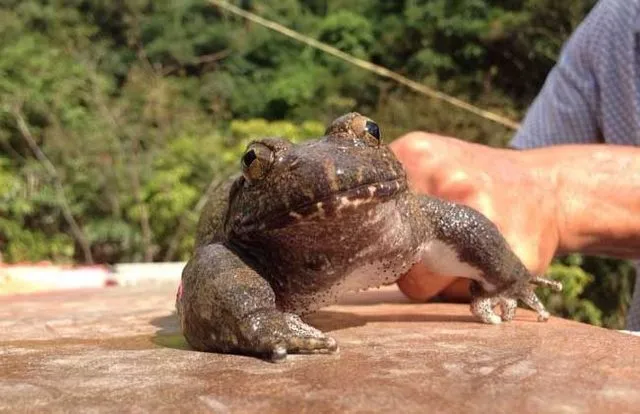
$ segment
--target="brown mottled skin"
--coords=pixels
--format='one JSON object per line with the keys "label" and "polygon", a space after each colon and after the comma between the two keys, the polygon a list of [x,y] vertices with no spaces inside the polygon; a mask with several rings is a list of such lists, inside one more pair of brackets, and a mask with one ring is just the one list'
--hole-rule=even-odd
{"label": "brown mottled skin", "polygon": [[[275,361],[284,359],[287,353],[337,351],[337,341],[303,322],[298,316],[333,303],[344,293],[395,282],[415,264],[421,262],[435,272],[473,278],[471,312],[484,322],[494,324],[513,319],[518,298],[537,311],[541,321],[549,316],[534,293],[531,284],[541,284],[560,289],[559,283],[530,275],[494,225],[474,209],[409,191],[404,169],[390,150],[382,144],[378,127],[373,121],[357,113],[350,113],[335,120],[320,139],[297,145],[283,139],[271,138],[250,143],[242,159],[243,175],[233,180],[211,197],[201,216],[198,226],[195,251],[183,272],[177,307],[185,337],[192,347],[199,350],[264,355]],[[501,317],[492,310],[498,304],[501,309]]]}

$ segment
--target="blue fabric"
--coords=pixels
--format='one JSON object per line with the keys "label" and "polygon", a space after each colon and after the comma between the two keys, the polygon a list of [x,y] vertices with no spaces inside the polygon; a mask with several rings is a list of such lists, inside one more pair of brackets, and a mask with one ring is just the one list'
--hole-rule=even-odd
{"label": "blue fabric", "polygon": [[[521,149],[571,143],[594,143],[601,142],[613,144],[640,145],[640,0],[600,0],[565,45],[558,62],[549,74],[541,91],[530,107],[520,129],[513,138],[512,146]],[[636,267],[637,275],[632,303],[627,320],[627,330],[640,331],[640,261]]]}

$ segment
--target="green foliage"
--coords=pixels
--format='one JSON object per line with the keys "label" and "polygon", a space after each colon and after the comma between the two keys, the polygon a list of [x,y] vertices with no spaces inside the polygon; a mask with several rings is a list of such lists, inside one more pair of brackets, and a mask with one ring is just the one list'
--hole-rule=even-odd
{"label": "green foliage", "polygon": [[624,329],[627,312],[631,301],[637,275],[634,267],[631,262],[617,259],[593,257],[584,257],[582,267],[588,272],[594,275],[594,281],[585,287],[583,297],[591,302],[602,311],[602,326],[618,329]]}
{"label": "green foliage", "polygon": [[235,120],[230,123],[229,133],[236,143],[236,153],[239,153],[252,140],[266,136],[287,138],[293,142],[299,142],[305,138],[316,137],[320,136],[324,133],[325,125],[315,121],[306,121],[300,124],[294,124],[290,122],[282,121],[274,121],[270,122],[263,119],[252,119],[248,120]]}
{"label": "green foliage", "polygon": [[627,261],[589,257],[576,254],[572,254],[556,260],[548,270],[547,277],[563,282],[563,292],[553,292],[546,288],[540,289],[540,297],[553,314],[599,326],[617,329],[624,329],[626,312],[630,304],[635,277],[633,266]]}
{"label": "green foliage", "polygon": [[52,206],[50,198],[46,196],[46,192],[40,192],[33,180],[33,176],[21,177],[14,172],[8,159],[0,156],[0,251],[5,261],[16,262],[51,260],[58,262],[69,262],[74,254],[74,246],[72,238],[51,225],[58,213]]}
{"label": "green foliage", "polygon": [[[408,130],[429,130],[495,146],[505,145],[512,131],[423,96],[255,24],[243,21],[199,0],[172,1],[130,0],[5,0],[0,6],[0,249],[4,261],[85,261],[81,243],[64,214],[66,204],[96,262],[184,259],[189,256],[201,198],[207,188],[237,170],[238,160],[248,141],[265,136],[284,136],[295,141],[322,134],[326,122],[345,112],[358,109],[378,120],[388,141]],[[551,0],[417,0],[395,1],[355,0],[287,0],[242,2],[254,12],[320,40],[357,57],[371,61],[484,108],[518,119],[540,88],[564,42],[596,0],[555,1]],[[621,327],[633,283],[633,270],[627,262],[571,256],[555,263],[549,272],[568,287],[561,295],[545,292],[545,298],[554,312],[598,325]],[[26,138],[30,136],[55,167],[55,175],[36,158]]]}
{"label": "green foliage", "polygon": [[581,266],[583,258],[579,255],[571,255],[563,260],[559,260],[552,264],[548,272],[547,276],[554,280],[562,282],[563,286],[563,292],[553,292],[546,288],[542,289],[541,298],[547,306],[549,311],[554,314],[580,321],[602,326],[602,311],[596,307],[592,302],[582,297],[585,288],[594,281],[594,276],[586,272]]}
{"label": "green foliage", "polygon": [[375,42],[371,22],[360,14],[343,9],[341,9],[326,16],[320,24],[318,31],[318,40],[331,45],[349,54],[361,59],[369,59],[369,55],[371,48]]}

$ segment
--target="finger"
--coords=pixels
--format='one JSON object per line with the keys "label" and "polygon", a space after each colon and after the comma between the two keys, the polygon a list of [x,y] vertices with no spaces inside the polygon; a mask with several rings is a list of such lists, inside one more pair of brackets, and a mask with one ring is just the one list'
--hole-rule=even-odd
{"label": "finger", "polygon": [[420,264],[416,264],[408,273],[398,280],[397,284],[402,293],[413,300],[422,301],[426,301],[439,294],[456,280],[455,278],[430,273],[426,267]]}
{"label": "finger", "polygon": [[471,298],[469,291],[470,280],[462,278],[457,278],[440,293],[444,300],[455,302],[468,302]]}

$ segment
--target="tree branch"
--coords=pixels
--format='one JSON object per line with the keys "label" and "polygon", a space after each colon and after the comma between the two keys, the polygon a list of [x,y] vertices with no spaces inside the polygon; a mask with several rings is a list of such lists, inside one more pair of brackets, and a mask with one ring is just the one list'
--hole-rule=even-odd
{"label": "tree branch", "polygon": [[65,196],[61,178],[52,162],[48,158],[41,149],[32,135],[29,129],[20,109],[14,109],[12,112],[22,137],[27,143],[38,160],[45,168],[49,174],[53,179],[57,199],[62,209],[63,217],[70,227],[73,236],[81,247],[85,260],[89,265],[94,263],[89,243],[83,231],[74,218],[69,204]]}
{"label": "tree branch", "polygon": [[[204,55],[197,57],[194,62],[189,62],[189,64],[200,65],[202,64],[215,62],[223,59],[230,55],[232,51],[231,49],[224,49],[215,53]],[[162,70],[162,76],[166,76],[177,70],[178,70],[184,67],[184,65],[178,65],[176,66],[170,66]]]}
{"label": "tree branch", "polygon": [[153,261],[154,251],[152,241],[152,233],[150,225],[150,219],[147,205],[142,197],[142,189],[139,171],[136,167],[140,165],[139,152],[140,143],[138,137],[131,137],[133,146],[132,151],[132,158],[134,167],[131,169],[132,187],[134,198],[140,209],[140,223],[141,227],[144,256],[144,261],[149,262]]}

